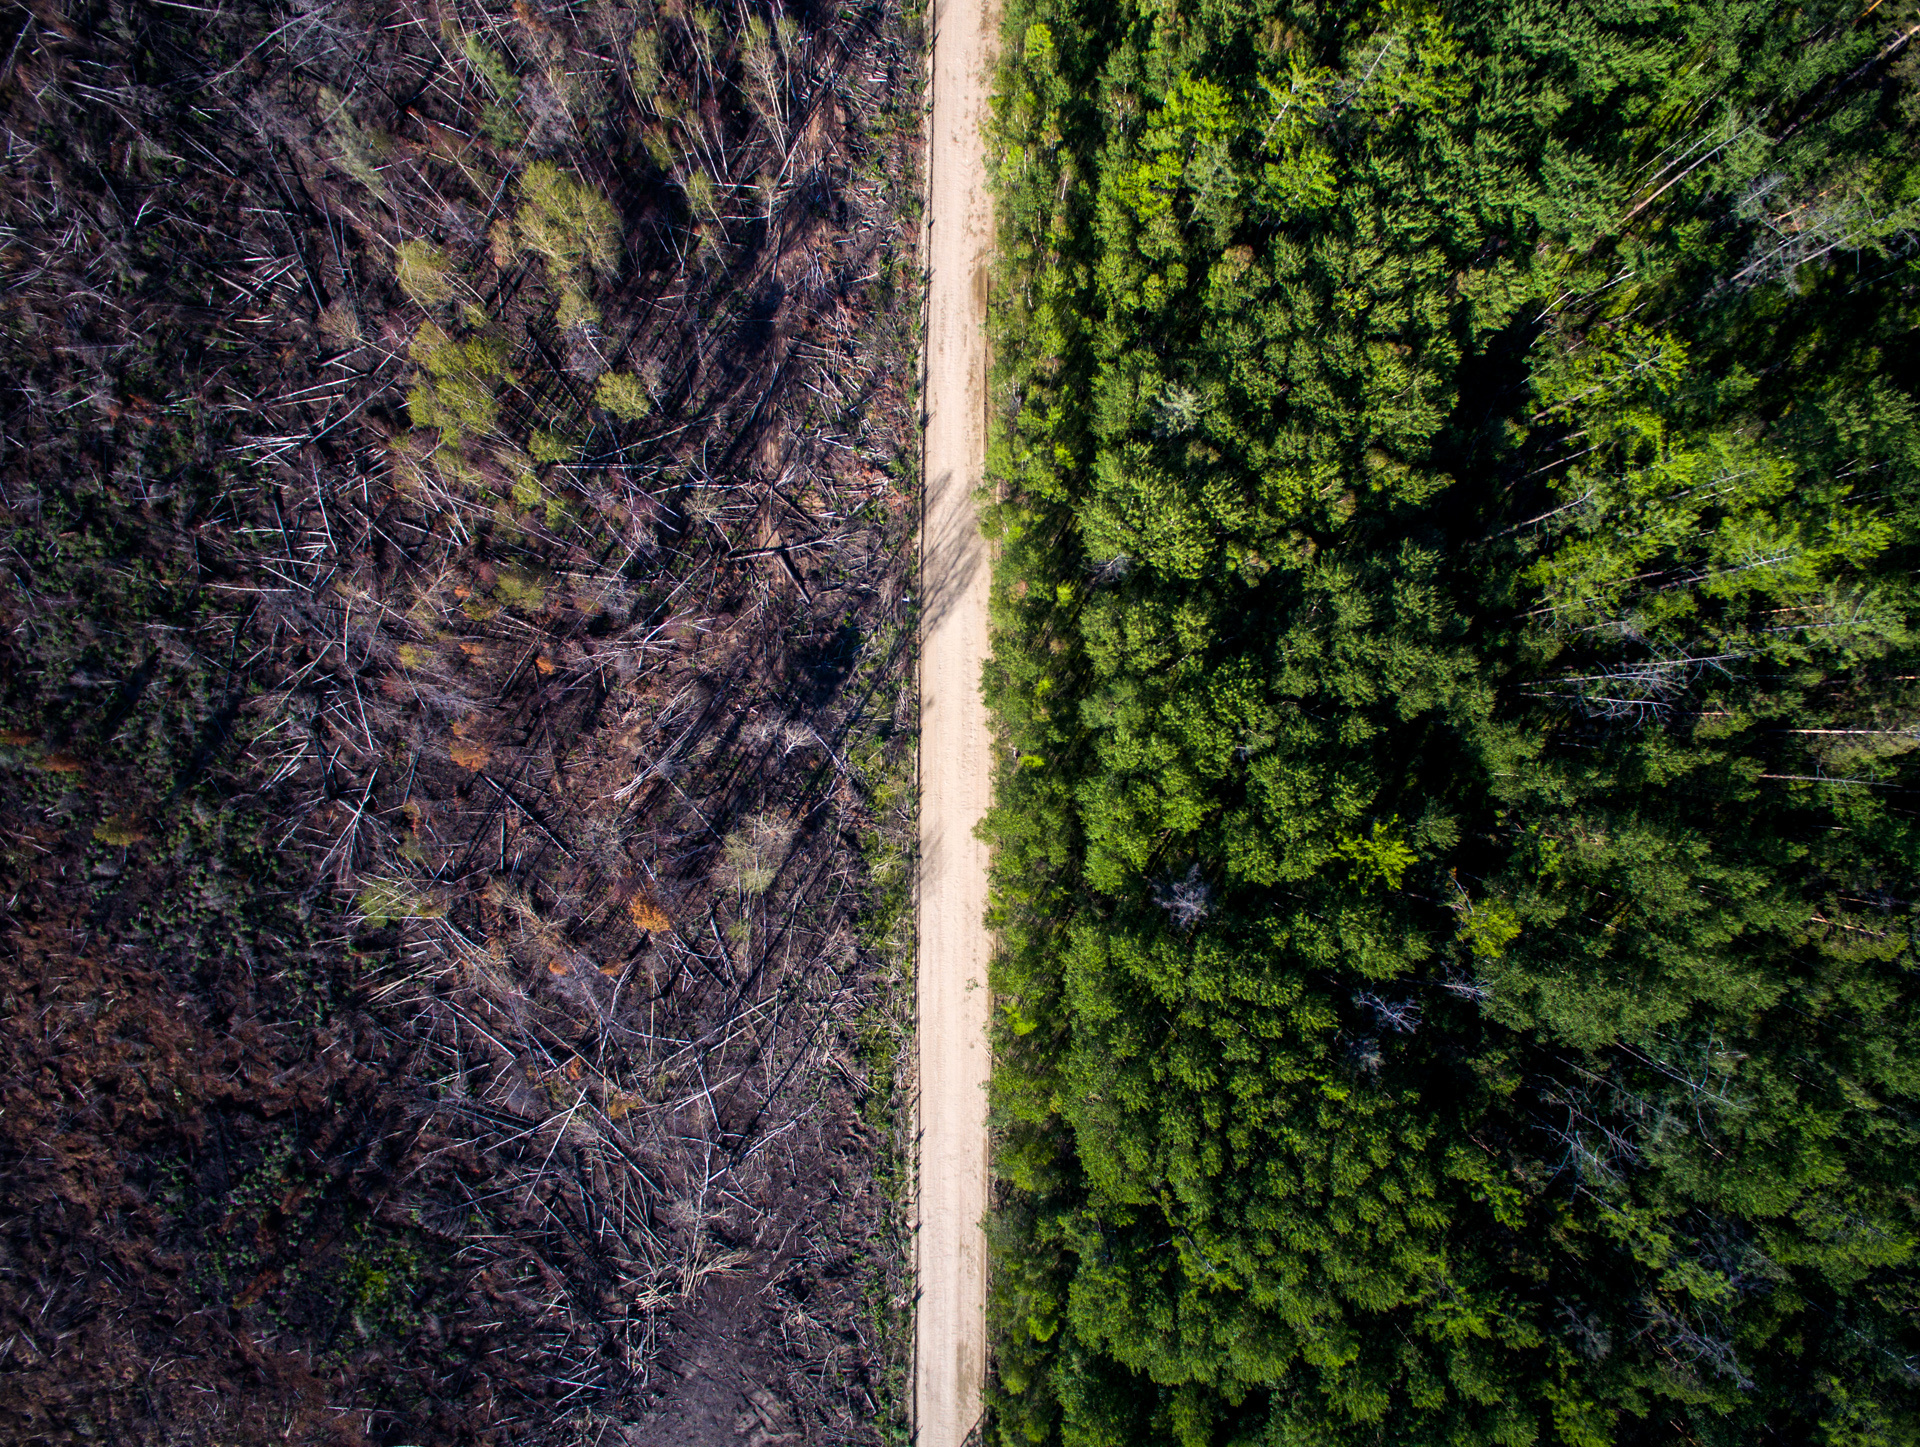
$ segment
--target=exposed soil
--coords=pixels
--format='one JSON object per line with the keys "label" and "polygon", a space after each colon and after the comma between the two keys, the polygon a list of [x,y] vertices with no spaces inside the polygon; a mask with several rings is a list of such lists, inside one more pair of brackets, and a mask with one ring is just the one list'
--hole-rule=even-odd
{"label": "exposed soil", "polygon": [[988,1205],[986,1086],[989,1073],[985,846],[973,833],[990,798],[989,732],[979,684],[987,650],[988,560],[971,499],[984,478],[986,423],[985,315],[992,226],[984,159],[989,69],[997,28],[996,5],[945,1],[935,6],[931,117],[926,477],[922,538],[921,792],[917,986],[920,1053],[915,1424],[922,1447],[959,1447],[980,1420],[986,1359],[986,1248],[982,1223]]}
{"label": "exposed soil", "polygon": [[0,23],[0,110],[10,169],[0,188],[0,504],[0,1437],[15,1443],[400,1443],[885,1441],[904,1427],[908,1281],[903,1170],[912,1055],[906,990],[915,616],[907,585],[913,527],[919,116],[916,21],[892,5],[771,11],[350,1],[194,5],[49,0]]}

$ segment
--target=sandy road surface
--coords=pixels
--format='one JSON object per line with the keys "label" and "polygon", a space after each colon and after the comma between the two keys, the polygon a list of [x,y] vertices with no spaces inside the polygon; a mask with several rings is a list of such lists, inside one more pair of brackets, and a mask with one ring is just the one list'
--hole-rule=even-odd
{"label": "sandy road surface", "polygon": [[915,1389],[916,1438],[921,1447],[959,1447],[979,1419],[985,1366],[986,1253],[981,1224],[987,1205],[988,939],[984,924],[987,852],[972,832],[989,801],[989,730],[978,686],[987,643],[988,559],[970,500],[984,473],[986,400],[985,316],[992,231],[982,136],[997,15],[996,0],[933,0],[932,112],[929,137],[929,287],[926,368],[925,498],[921,538],[920,869],[918,892],[919,1187]]}

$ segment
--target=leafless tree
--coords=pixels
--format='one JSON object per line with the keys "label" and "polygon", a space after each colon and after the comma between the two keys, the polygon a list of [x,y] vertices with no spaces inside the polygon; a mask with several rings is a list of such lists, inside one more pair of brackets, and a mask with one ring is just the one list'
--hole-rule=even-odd
{"label": "leafless tree", "polygon": [[1410,998],[1396,1001],[1390,1001],[1371,991],[1359,991],[1352,996],[1354,1004],[1371,1012],[1382,1029],[1398,1033],[1412,1034],[1416,1032],[1421,1022],[1421,1009],[1417,1001]]}
{"label": "leafless tree", "polygon": [[1198,864],[1193,863],[1183,876],[1169,876],[1153,886],[1153,897],[1156,905],[1167,912],[1170,922],[1181,931],[1191,931],[1211,910],[1212,887],[1202,878]]}

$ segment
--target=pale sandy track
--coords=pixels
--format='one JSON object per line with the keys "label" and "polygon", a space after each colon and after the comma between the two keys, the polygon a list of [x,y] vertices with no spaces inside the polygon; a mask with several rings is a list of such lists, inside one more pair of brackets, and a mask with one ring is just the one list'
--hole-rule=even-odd
{"label": "pale sandy track", "polygon": [[983,477],[986,412],[985,316],[993,223],[985,186],[983,126],[998,15],[995,0],[933,0],[932,111],[929,130],[928,308],[926,346],[925,498],[921,537],[920,864],[918,895],[919,1150],[915,1391],[916,1440],[923,1447],[959,1447],[979,1419],[985,1367],[986,1253],[981,1224],[987,1205],[988,939],[984,924],[987,852],[972,831],[989,803],[989,734],[979,684],[987,643],[988,562],[970,496]]}

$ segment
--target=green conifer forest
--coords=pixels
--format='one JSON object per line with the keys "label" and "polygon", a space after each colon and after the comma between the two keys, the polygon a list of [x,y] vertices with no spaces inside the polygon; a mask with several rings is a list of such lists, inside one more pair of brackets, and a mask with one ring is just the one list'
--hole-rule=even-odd
{"label": "green conifer forest", "polygon": [[1920,959],[1920,595],[1920,7],[1911,0],[1009,0],[992,136],[1001,239],[989,524],[998,551],[994,601],[996,1037],[992,1433],[1001,1444],[1920,1444]]}

